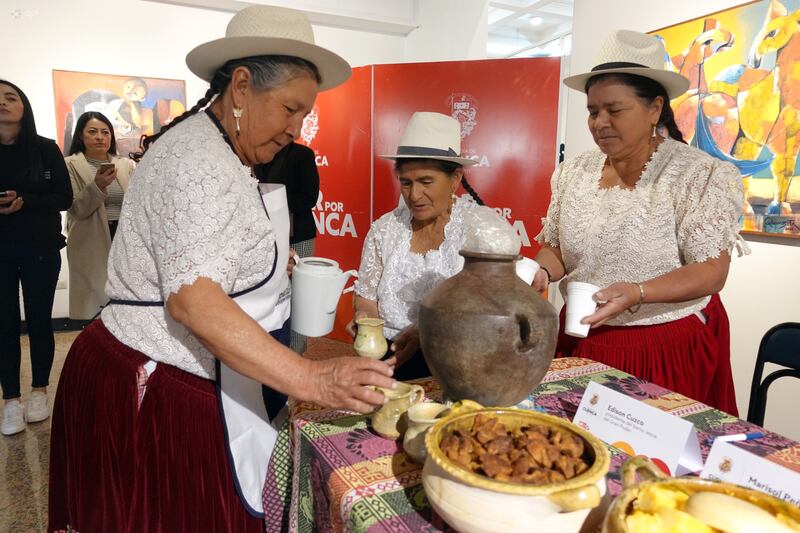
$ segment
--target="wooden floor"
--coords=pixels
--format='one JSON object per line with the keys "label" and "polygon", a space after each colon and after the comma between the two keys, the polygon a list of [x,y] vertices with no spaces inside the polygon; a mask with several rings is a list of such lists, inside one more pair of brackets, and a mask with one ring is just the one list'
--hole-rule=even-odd
{"label": "wooden floor", "polygon": [[[0,435],[0,516],[0,533],[39,533],[46,530],[47,516],[48,473],[50,441],[50,419],[42,422],[28,425],[25,431],[10,437]],[[56,350],[48,394],[51,406],[65,357],[78,332],[56,333]],[[348,347],[342,342],[324,339],[309,339],[306,356],[315,359],[324,359],[348,351]],[[22,336],[22,347],[21,383],[24,401],[30,390],[31,374],[27,336]]]}

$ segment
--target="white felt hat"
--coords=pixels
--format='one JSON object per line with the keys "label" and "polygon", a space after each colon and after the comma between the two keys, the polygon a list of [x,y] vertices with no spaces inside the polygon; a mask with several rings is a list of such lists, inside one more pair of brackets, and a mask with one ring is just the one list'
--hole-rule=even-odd
{"label": "white felt hat", "polygon": [[322,78],[320,90],[330,89],[346,81],[351,75],[350,65],[340,56],[315,44],[312,27],[305,14],[296,10],[272,6],[250,6],[236,13],[228,24],[225,37],[207,42],[196,47],[186,57],[187,66],[194,74],[207,81],[211,80],[215,72],[229,60],[262,55],[282,55],[298,57],[307,60],[316,66]]}
{"label": "white felt hat", "polygon": [[585,93],[585,84],[590,78],[601,74],[616,73],[624,73],[637,75],[651,79],[661,84],[665,89],[670,99],[674,98],[686,92],[689,86],[689,80],[678,73],[666,70],[665,65],[666,52],[662,42],[654,36],[627,30],[617,30],[608,37],[601,47],[596,59],[595,66],[588,72],[571,76],[564,79],[564,85]]}
{"label": "white felt hat", "polygon": [[396,154],[379,156],[391,160],[401,159],[416,158],[441,160],[454,162],[463,165],[472,165],[478,162],[472,159],[461,157],[461,127],[459,121],[444,114],[432,112],[415,112],[409,121],[399,143]]}

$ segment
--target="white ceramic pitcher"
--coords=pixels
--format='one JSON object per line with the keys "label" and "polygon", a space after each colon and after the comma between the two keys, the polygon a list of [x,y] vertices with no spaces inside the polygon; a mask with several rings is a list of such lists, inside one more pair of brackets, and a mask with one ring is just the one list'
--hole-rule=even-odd
{"label": "white ceramic pitcher", "polygon": [[343,289],[351,275],[357,277],[357,271],[351,270],[343,272],[336,261],[319,257],[306,257],[298,260],[292,271],[292,294],[291,329],[300,334],[310,337],[324,336],[332,331],[337,307],[341,294],[353,291],[353,286]]}

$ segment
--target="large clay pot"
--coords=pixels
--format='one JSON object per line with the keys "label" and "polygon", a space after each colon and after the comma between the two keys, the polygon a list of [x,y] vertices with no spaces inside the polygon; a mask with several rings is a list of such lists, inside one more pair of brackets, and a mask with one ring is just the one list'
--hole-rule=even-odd
{"label": "large clay pot", "polygon": [[558,330],[558,319],[554,308],[531,287],[522,281],[515,273],[515,256],[463,252],[465,268],[458,274],[444,281],[429,293],[422,303],[418,322],[421,346],[426,362],[448,398],[454,400],[470,399],[488,406],[510,406],[519,403],[541,382],[554,356]]}

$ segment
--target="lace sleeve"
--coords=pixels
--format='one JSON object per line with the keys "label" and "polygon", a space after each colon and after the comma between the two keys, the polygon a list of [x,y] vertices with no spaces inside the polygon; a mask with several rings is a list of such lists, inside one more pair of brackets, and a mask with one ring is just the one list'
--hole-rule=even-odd
{"label": "lace sleeve", "polygon": [[559,239],[558,230],[560,203],[559,192],[559,183],[561,179],[564,164],[562,163],[554,171],[551,178],[551,198],[546,217],[542,219],[542,231],[536,236],[535,240],[543,245],[547,244],[553,247],[559,247]]}
{"label": "lace sleeve", "polygon": [[369,231],[364,243],[359,270],[359,277],[355,284],[355,291],[357,295],[370,300],[377,301],[378,297],[378,288],[383,272],[383,265],[379,240],[375,223]]}
{"label": "lace sleeve", "polygon": [[195,151],[186,154],[172,166],[166,157],[163,163],[163,176],[169,176],[157,190],[147,198],[149,223],[153,246],[153,254],[159,278],[162,298],[166,300],[171,293],[177,293],[183,285],[190,285],[200,277],[208,278],[218,283],[226,293],[232,293],[244,247],[245,228],[233,222],[234,216],[242,201],[243,183],[239,171],[207,152],[200,154]]}
{"label": "lace sleeve", "polygon": [[701,165],[701,172],[691,173],[684,198],[684,204],[678,212],[677,229],[678,244],[684,263],[699,263],[709,259],[719,257],[721,252],[731,252],[735,246],[740,256],[748,251],[742,243],[738,234],[738,223],[743,210],[744,199],[742,179],[735,166],[713,159],[709,165]]}

